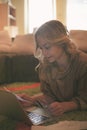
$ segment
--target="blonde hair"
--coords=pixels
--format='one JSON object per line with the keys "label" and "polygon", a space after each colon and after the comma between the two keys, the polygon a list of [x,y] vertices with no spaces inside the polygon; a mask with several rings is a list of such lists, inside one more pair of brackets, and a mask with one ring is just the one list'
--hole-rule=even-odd
{"label": "blonde hair", "polygon": [[60,21],[56,20],[52,20],[50,21],[49,21],[45,23],[36,30],[34,34],[35,41],[36,47],[35,53],[35,57],[39,59],[40,62],[43,62],[44,57],[41,50],[40,49],[38,45],[38,39],[42,37],[47,43],[51,44],[55,44],[63,48],[65,52],[69,55],[73,54],[76,49],[76,47],[71,41],[69,37],[69,34],[66,28]]}

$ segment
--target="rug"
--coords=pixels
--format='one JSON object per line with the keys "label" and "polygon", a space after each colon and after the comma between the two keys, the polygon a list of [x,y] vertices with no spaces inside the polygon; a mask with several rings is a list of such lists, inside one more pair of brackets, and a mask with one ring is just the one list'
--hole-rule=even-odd
{"label": "rug", "polygon": [[25,86],[15,87],[16,88],[12,87],[14,88],[9,88],[10,91],[16,91],[23,90],[31,88],[35,88],[40,86],[40,83],[36,83],[29,85]]}
{"label": "rug", "polygon": [[40,83],[36,83],[29,85],[25,86],[15,87],[9,87],[11,88],[7,87],[7,89],[9,89],[11,91],[16,91],[25,90],[31,88],[36,88],[40,86]]}

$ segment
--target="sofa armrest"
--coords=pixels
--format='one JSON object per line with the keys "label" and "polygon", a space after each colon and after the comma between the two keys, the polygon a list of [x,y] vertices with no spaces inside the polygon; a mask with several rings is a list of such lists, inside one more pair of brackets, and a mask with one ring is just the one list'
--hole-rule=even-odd
{"label": "sofa armrest", "polygon": [[87,52],[87,31],[85,30],[70,30],[69,35],[72,41],[76,44],[79,49],[85,52]]}

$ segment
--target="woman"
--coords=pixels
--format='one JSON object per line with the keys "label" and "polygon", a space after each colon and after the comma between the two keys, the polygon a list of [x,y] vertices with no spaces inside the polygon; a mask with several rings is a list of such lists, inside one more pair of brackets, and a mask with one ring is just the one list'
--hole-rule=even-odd
{"label": "woman", "polygon": [[[45,104],[48,106],[48,110],[50,111],[53,116],[57,116],[61,115],[65,112],[76,110],[83,110],[87,109],[87,55],[79,50],[77,48],[74,44],[70,39],[68,33],[68,32],[63,24],[59,21],[55,20],[52,20],[45,23],[40,27],[37,29],[34,35],[35,39],[36,47],[35,57],[39,59],[39,64],[36,68],[39,74],[40,81],[41,85],[41,90],[43,93],[43,98],[40,97],[32,99],[34,103],[38,99],[40,100]],[[26,98],[30,100],[32,100],[30,98]]]}

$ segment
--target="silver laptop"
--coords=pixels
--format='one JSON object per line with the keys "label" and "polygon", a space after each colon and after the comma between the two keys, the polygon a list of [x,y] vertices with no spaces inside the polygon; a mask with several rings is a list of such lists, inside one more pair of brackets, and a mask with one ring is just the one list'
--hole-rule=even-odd
{"label": "silver laptop", "polygon": [[[7,91],[1,90],[0,91],[0,115],[2,115],[10,118],[16,120],[22,121],[28,124],[29,125],[33,125],[31,124],[35,125],[39,125],[47,122],[51,120],[52,120],[50,114],[45,110],[47,109],[43,109],[43,108],[39,106],[38,108],[38,105],[33,107],[24,109],[18,100],[16,96],[12,93]],[[41,105],[40,103],[39,105]]]}

